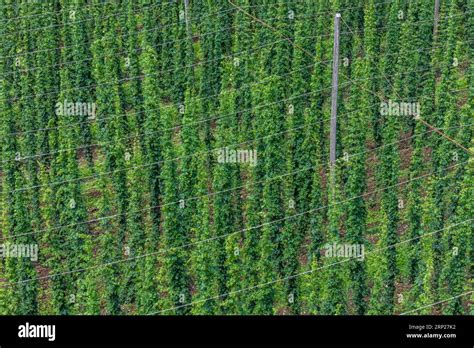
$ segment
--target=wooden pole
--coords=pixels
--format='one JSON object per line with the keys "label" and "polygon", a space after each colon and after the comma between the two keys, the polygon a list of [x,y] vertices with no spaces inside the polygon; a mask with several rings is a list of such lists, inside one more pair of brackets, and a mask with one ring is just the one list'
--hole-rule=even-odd
{"label": "wooden pole", "polygon": [[437,35],[439,19],[439,16],[440,0],[435,0],[434,17],[433,37],[434,40]]}
{"label": "wooden pole", "polygon": [[190,35],[189,20],[189,0],[184,0],[185,15],[186,29],[188,35]]}
{"label": "wooden pole", "polygon": [[334,32],[333,55],[332,78],[331,112],[330,133],[330,156],[331,172],[336,160],[336,146],[337,114],[338,83],[339,57],[339,44],[340,22],[341,13],[336,13],[334,20]]}

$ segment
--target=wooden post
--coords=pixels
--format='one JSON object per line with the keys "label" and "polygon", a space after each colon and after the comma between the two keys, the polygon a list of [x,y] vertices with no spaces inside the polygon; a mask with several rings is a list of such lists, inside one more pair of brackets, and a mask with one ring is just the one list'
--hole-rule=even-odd
{"label": "wooden post", "polygon": [[341,13],[336,13],[334,20],[334,32],[333,55],[332,80],[332,94],[331,96],[332,100],[331,104],[330,141],[330,156],[331,172],[336,160],[336,141],[337,119],[337,109],[338,87],[338,80],[339,58],[339,44],[340,22]]}
{"label": "wooden post", "polygon": [[439,16],[440,0],[435,0],[434,18],[433,36],[433,38],[434,40],[437,35],[439,19]]}
{"label": "wooden post", "polygon": [[184,0],[185,15],[186,29],[188,36],[190,35],[189,18],[189,0]]}

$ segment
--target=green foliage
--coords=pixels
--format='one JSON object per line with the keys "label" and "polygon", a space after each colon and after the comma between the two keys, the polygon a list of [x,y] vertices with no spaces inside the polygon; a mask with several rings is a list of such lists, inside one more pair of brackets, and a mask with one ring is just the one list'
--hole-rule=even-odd
{"label": "green foliage", "polygon": [[[244,12],[226,0],[190,1],[185,12],[184,1],[19,1],[1,0],[0,5],[0,230],[2,243],[37,245],[39,258],[0,256],[0,314],[175,314],[179,315],[274,314],[396,314],[411,310],[419,314],[472,314],[472,298],[462,295],[472,288],[472,156],[466,149],[472,144],[473,77],[472,0],[441,1],[440,29],[433,34],[433,4],[428,1],[303,1],[234,0]],[[334,12],[341,12],[336,164],[328,165]],[[361,261],[346,255],[326,256],[325,243],[364,246],[365,254]],[[419,102],[420,115],[382,113],[381,102]],[[94,104],[95,114],[57,107],[65,102]],[[222,156],[219,150],[235,151],[233,157]]]}

